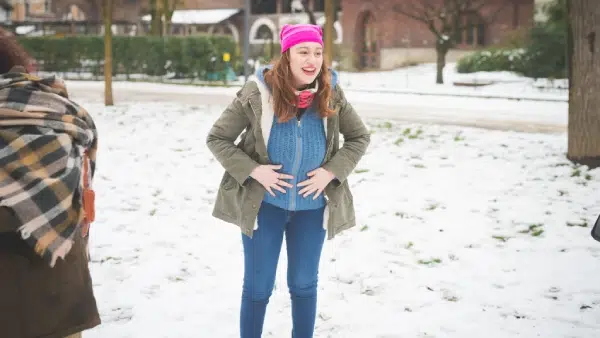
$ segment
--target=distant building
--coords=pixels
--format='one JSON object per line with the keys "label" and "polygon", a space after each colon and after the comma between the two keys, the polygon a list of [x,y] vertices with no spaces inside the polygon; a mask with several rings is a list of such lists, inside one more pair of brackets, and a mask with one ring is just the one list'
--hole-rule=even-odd
{"label": "distant building", "polygon": [[13,8],[9,0],[1,0],[0,3],[0,22],[8,22],[11,20],[11,16]]}
{"label": "distant building", "polygon": [[[244,29],[243,20],[244,0],[184,0],[183,4],[177,7],[172,19],[172,34],[185,35],[208,33],[229,35],[242,46],[244,41]],[[303,12],[299,2],[292,0],[252,0],[251,6],[249,36],[250,50],[252,58],[263,56],[267,58],[278,54],[279,35],[280,29],[285,23],[309,23],[309,16]],[[324,8],[325,0],[308,0],[307,6],[314,14],[317,24],[324,25]],[[335,22],[335,43],[339,45],[342,41],[343,33],[341,22]],[[150,15],[145,15],[142,20],[148,24]]]}
{"label": "distant building", "polygon": [[[416,62],[435,62],[436,58],[435,49],[435,37],[423,23],[407,17],[394,10],[395,5],[405,4],[405,0],[387,0],[375,1],[353,0],[343,0],[342,26],[344,31],[344,42],[343,47],[344,65],[349,68],[368,69],[389,69]],[[534,8],[534,0],[496,0],[483,8],[479,13],[473,13],[463,19],[470,23],[467,29],[463,32],[457,47],[449,53],[448,60],[452,61],[470,51],[502,42],[510,33],[520,29],[529,27],[533,24]],[[488,26],[483,19],[500,10],[495,21]]]}

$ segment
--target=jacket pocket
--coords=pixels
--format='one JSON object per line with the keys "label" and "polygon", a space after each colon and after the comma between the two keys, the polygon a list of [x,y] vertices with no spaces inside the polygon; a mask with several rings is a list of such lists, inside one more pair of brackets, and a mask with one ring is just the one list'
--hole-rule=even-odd
{"label": "jacket pocket", "polygon": [[223,176],[222,181],[220,186],[225,190],[230,190],[234,188],[239,185],[237,181],[227,172],[225,172]]}
{"label": "jacket pocket", "polygon": [[328,202],[329,207],[331,210],[330,217],[330,221],[333,225],[334,229],[345,225],[350,222],[354,221],[355,217],[355,213],[353,197],[346,180],[345,182],[338,185],[332,185],[327,188]]}

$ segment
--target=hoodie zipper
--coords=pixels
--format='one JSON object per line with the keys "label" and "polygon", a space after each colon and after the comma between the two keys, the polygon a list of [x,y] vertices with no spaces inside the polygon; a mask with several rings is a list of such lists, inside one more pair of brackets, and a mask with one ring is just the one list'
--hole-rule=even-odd
{"label": "hoodie zipper", "polygon": [[293,192],[290,197],[291,201],[290,202],[290,210],[294,211],[296,207],[297,189],[298,177],[298,172],[300,164],[302,144],[301,143],[302,140],[301,135],[301,117],[297,122],[298,127],[296,130],[297,137],[296,142],[296,155],[295,162],[293,168],[294,181],[295,181]]}

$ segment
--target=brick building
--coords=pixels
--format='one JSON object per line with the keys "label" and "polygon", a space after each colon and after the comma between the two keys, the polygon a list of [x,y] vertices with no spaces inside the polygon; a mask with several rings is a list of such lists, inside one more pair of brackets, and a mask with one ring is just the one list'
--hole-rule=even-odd
{"label": "brick building", "polygon": [[[11,0],[13,9],[11,15],[12,21],[32,21],[55,20],[67,20],[82,21],[86,20],[97,21],[101,21],[102,0]],[[134,22],[138,20],[140,11],[144,8],[142,1],[132,0],[114,0],[115,9],[113,17],[114,21],[125,21],[130,20]]]}
{"label": "brick building", "polygon": [[[181,35],[208,33],[213,33],[230,35],[242,46],[244,37],[243,12],[245,0],[184,0],[175,12],[172,21],[172,34]],[[250,53],[252,58],[261,57],[269,58],[277,54],[280,27],[287,23],[309,23],[308,15],[297,8],[292,0],[252,0],[249,33]],[[325,0],[308,0],[307,6],[314,13],[317,24],[324,25],[324,6]],[[335,22],[335,43],[339,45],[342,41],[342,28],[340,22]],[[150,18],[147,14],[143,19],[147,23]]]}
{"label": "brick building", "polygon": [[8,0],[0,0],[0,22],[5,22],[9,21],[12,14],[13,8],[12,3]]}
{"label": "brick building", "polygon": [[[344,30],[344,41],[342,53],[344,67],[359,68],[389,69],[415,62],[432,62],[436,61],[435,50],[435,37],[423,23],[407,17],[395,10],[395,6],[407,1],[405,0],[386,0],[374,1],[352,0],[343,0],[343,7],[342,26]],[[448,60],[452,61],[474,49],[500,43],[509,33],[522,28],[530,26],[533,22],[534,10],[534,0],[496,0],[485,7],[478,13],[474,13],[465,19],[471,24],[463,33],[457,47],[448,54]],[[492,13],[496,13],[496,19],[490,24],[485,23]]]}

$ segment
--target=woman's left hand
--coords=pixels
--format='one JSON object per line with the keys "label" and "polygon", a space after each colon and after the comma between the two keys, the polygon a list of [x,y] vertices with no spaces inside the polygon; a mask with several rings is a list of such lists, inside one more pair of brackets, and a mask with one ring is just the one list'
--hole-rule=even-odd
{"label": "woman's left hand", "polygon": [[315,193],[313,200],[318,198],[328,184],[335,178],[334,174],[322,168],[319,168],[312,171],[307,174],[310,178],[296,185],[300,187],[305,187],[298,192],[298,193],[306,197],[311,194]]}

